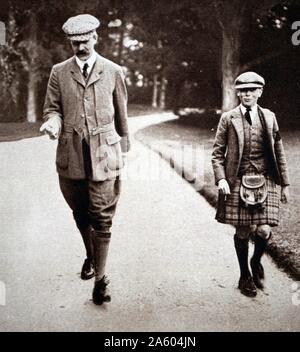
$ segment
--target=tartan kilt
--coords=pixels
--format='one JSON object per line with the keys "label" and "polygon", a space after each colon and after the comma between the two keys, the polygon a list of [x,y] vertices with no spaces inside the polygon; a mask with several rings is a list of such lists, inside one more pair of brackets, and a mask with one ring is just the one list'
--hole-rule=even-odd
{"label": "tartan kilt", "polygon": [[279,197],[274,180],[270,176],[266,176],[266,183],[268,195],[266,200],[262,209],[253,209],[244,206],[243,202],[240,198],[240,194],[241,178],[237,178],[234,185],[231,188],[231,194],[226,196],[226,201],[224,195],[219,193],[217,208],[216,219],[218,222],[235,225],[260,225],[267,224],[271,226],[277,226],[279,223]]}

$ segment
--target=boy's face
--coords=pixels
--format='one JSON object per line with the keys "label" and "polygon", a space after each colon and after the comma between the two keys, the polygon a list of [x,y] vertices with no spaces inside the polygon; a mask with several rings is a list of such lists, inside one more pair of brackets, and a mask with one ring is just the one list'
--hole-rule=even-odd
{"label": "boy's face", "polygon": [[246,107],[253,107],[257,102],[260,97],[261,97],[263,89],[261,88],[244,88],[238,90],[237,95],[239,98],[242,105]]}

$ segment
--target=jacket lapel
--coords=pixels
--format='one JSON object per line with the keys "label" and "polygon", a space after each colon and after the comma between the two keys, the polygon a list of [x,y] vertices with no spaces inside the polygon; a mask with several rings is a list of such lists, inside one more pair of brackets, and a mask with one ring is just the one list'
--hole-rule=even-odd
{"label": "jacket lapel", "polygon": [[265,126],[267,130],[272,130],[273,128],[273,114],[272,114],[266,109],[264,109],[259,106],[258,105],[259,112],[263,118],[265,123]]}
{"label": "jacket lapel", "polygon": [[243,152],[244,144],[244,136],[243,121],[243,117],[239,106],[233,110],[231,114],[232,118],[231,120],[234,127],[236,131],[238,139],[239,151],[239,156],[241,157]]}
{"label": "jacket lapel", "polygon": [[274,121],[273,116],[269,111],[258,106],[258,112],[261,117],[263,120],[265,131],[266,134],[268,138],[268,142],[271,149],[272,150],[274,149],[273,144],[273,123]]}
{"label": "jacket lapel", "polygon": [[103,71],[103,63],[102,59],[100,55],[97,55],[97,58],[87,83],[87,87],[91,85],[97,81],[102,77],[101,75]]}
{"label": "jacket lapel", "polygon": [[71,69],[70,69],[73,79],[77,81],[79,83],[84,87],[85,87],[86,83],[82,74],[79,67],[76,62],[75,58],[74,56],[71,62]]}

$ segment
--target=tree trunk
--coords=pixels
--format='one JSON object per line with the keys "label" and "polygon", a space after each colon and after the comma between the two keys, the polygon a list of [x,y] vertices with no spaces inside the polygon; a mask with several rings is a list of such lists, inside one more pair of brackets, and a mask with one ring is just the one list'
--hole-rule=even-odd
{"label": "tree trunk", "polygon": [[238,30],[232,28],[230,23],[230,28],[224,27],[222,31],[223,38],[222,47],[222,91],[223,95],[222,102],[222,110],[227,111],[231,109],[236,106],[238,102],[236,94],[234,87],[234,81],[240,72],[240,62],[239,58],[240,48],[240,39],[238,35]]}
{"label": "tree trunk", "polygon": [[227,111],[236,106],[238,101],[234,87],[234,81],[240,72],[240,59],[241,35],[243,28],[247,22],[246,20],[251,12],[247,2],[240,0],[232,0],[230,1],[214,1],[216,16],[222,32],[222,110]]}
{"label": "tree trunk", "polygon": [[159,106],[161,109],[165,109],[165,106],[166,92],[167,81],[164,76],[163,78],[162,76],[161,85],[159,100]]}
{"label": "tree trunk", "polygon": [[37,87],[36,78],[36,67],[35,67],[38,54],[37,53],[37,25],[36,16],[32,14],[31,16],[29,33],[28,42],[28,73],[27,94],[28,92],[27,101],[27,121],[33,123],[37,121],[36,108],[36,85]]}
{"label": "tree trunk", "polygon": [[171,106],[175,115],[178,115],[179,113],[180,108],[182,108],[182,92],[185,82],[186,81],[176,80],[177,81],[173,82],[173,87],[171,93]]}
{"label": "tree trunk", "polygon": [[159,105],[157,103],[158,97],[158,83],[159,85],[158,78],[158,74],[154,74],[153,79],[153,86],[152,103],[152,107],[155,108]]}
{"label": "tree trunk", "polygon": [[35,95],[36,91],[35,76],[31,69],[29,69],[28,76],[28,82],[27,89],[28,93],[27,102],[27,121],[31,123],[33,123],[37,121],[36,110],[36,104]]}
{"label": "tree trunk", "polygon": [[118,64],[121,65],[123,64],[123,53],[124,37],[124,27],[123,22],[122,20],[122,25],[120,29],[119,37],[118,48]]}
{"label": "tree trunk", "polygon": [[0,45],[5,45],[6,43],[6,30],[5,23],[1,21],[0,22]]}

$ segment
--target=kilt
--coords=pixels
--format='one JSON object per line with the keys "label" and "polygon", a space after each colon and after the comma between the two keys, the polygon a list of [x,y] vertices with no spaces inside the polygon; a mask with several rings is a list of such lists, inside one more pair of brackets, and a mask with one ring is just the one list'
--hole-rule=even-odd
{"label": "kilt", "polygon": [[[260,225],[267,224],[271,226],[277,226],[279,223],[279,197],[274,180],[270,176],[266,176],[266,183],[268,195],[263,208],[259,209],[253,209],[244,206],[243,202],[240,198],[240,194],[241,178],[237,178],[231,190],[231,194],[226,196],[226,200],[223,194],[219,194],[217,208],[216,219],[218,222],[235,225],[235,226],[254,225]],[[253,172],[246,174],[253,174]]]}

